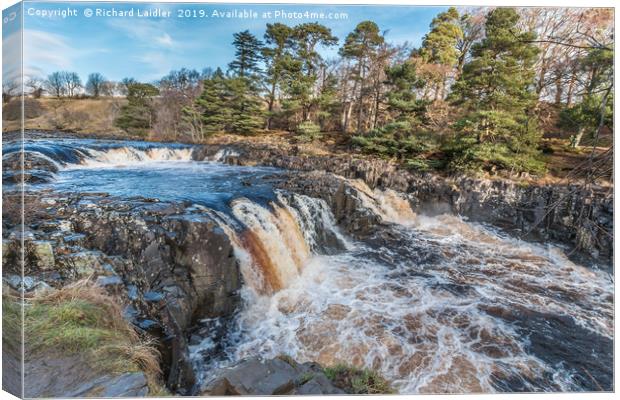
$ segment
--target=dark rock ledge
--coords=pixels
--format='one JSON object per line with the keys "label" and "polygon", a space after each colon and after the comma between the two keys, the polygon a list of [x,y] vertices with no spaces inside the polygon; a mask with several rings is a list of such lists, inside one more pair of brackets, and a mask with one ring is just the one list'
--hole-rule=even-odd
{"label": "dark rock ledge", "polygon": [[[502,179],[482,179],[463,176],[447,177],[429,173],[417,173],[405,170],[390,162],[378,159],[364,159],[351,156],[313,155],[300,154],[295,147],[276,147],[271,145],[242,142],[234,144],[204,146],[195,150],[193,158],[200,160],[211,157],[219,152],[225,155],[221,161],[236,165],[256,165],[269,166],[298,171],[332,173],[348,179],[361,179],[371,188],[390,189],[407,194],[415,211],[429,214],[454,213],[465,217],[472,221],[491,224],[514,236],[526,240],[554,242],[569,246],[569,256],[579,262],[596,264],[611,269],[613,254],[613,187],[584,187],[577,184],[568,185],[552,184],[528,184]],[[311,190],[314,184],[311,179],[299,178],[297,184]]]}

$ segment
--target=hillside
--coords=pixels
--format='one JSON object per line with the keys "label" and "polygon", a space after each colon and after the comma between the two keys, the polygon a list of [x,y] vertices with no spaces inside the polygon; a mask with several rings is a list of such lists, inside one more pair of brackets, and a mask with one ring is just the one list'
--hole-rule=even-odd
{"label": "hillside", "polygon": [[[64,131],[102,135],[122,135],[123,131],[114,126],[114,122],[122,105],[127,102],[124,98],[77,99],[73,100],[45,98],[36,100],[28,98],[25,101],[25,130]],[[19,100],[14,100],[3,106],[3,132],[15,131],[20,129],[20,105]]]}

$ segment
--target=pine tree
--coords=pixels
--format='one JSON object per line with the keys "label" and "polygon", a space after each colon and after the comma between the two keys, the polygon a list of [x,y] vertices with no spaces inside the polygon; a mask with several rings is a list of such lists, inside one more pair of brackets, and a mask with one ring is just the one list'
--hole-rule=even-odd
{"label": "pine tree", "polygon": [[280,23],[267,24],[266,32],[264,36],[266,46],[263,48],[262,53],[266,64],[265,79],[268,88],[267,99],[267,129],[271,129],[271,124],[276,96],[277,90],[281,88],[282,83],[290,67],[292,60],[292,56],[290,52],[293,46],[293,36],[294,30],[288,26]]}
{"label": "pine tree", "polygon": [[416,64],[409,59],[403,63],[389,68],[386,71],[388,79],[386,83],[390,88],[388,95],[388,105],[390,110],[397,115],[396,121],[405,121],[412,125],[420,122],[423,111],[423,104],[425,103],[417,98],[417,91],[426,83],[418,76]]}
{"label": "pine tree", "polygon": [[226,81],[226,101],[224,106],[226,114],[230,113],[230,118],[227,124],[227,131],[234,133],[245,134],[251,134],[262,127],[264,123],[263,112],[260,98],[252,94],[248,78],[238,77],[236,78],[231,78]]}
{"label": "pine tree", "polygon": [[196,112],[200,113],[204,133],[211,134],[224,131],[231,115],[230,109],[227,106],[228,100],[226,97],[227,92],[226,87],[226,78],[219,67],[211,77],[204,80],[202,93],[195,101],[195,107],[191,109],[187,108],[183,110],[189,118],[192,118]]}
{"label": "pine tree", "polygon": [[421,160],[412,160],[424,151],[429,150],[432,145],[425,136],[418,134],[419,128],[424,121],[425,101],[418,99],[417,92],[425,83],[418,75],[416,63],[412,60],[408,60],[403,63],[391,67],[386,70],[387,79],[386,83],[390,89],[388,93],[388,109],[394,117],[393,121],[378,129],[371,132],[369,136],[357,136],[352,139],[355,143],[367,151],[401,159],[410,163],[415,161],[418,167],[424,169],[429,167]]}
{"label": "pine tree", "polygon": [[236,49],[235,58],[229,65],[229,69],[235,76],[242,77],[254,77],[260,73],[260,69],[259,64],[261,60],[261,56],[262,42],[247,30],[234,34],[234,39],[233,44]]}
{"label": "pine tree", "polygon": [[138,83],[131,83],[128,87],[127,99],[128,103],[121,108],[119,117],[115,120],[115,125],[131,134],[143,135],[152,128],[155,121],[155,111],[153,105],[152,98],[159,94],[159,90],[154,86],[150,84]]}
{"label": "pine tree", "polygon": [[315,90],[319,71],[324,65],[323,59],[317,50],[317,46],[330,47],[336,45],[338,41],[337,37],[333,36],[331,29],[320,24],[316,23],[306,23],[298,25],[294,29],[295,62],[290,63],[288,92],[290,104],[297,104],[301,113],[301,121],[305,122],[310,120],[312,110],[318,101]]}
{"label": "pine tree", "polygon": [[531,43],[535,36],[532,32],[521,32],[518,27],[519,16],[513,8],[497,8],[488,14],[485,28],[487,37],[472,47],[472,60],[464,66],[462,75],[453,88],[454,104],[464,107],[465,114],[454,126],[459,135],[455,143],[446,149],[454,158],[451,166],[458,169],[483,169],[492,170],[499,168],[515,171],[539,172],[542,166],[537,160],[537,147],[540,137],[535,118],[530,115],[530,111],[535,105],[536,95],[533,89],[534,81],[534,64],[536,60],[537,50]]}
{"label": "pine tree", "polygon": [[[354,92],[357,92],[357,102],[358,114],[357,129],[358,133],[362,131],[362,121],[364,97],[366,93],[365,87],[365,83],[367,71],[371,58],[375,56],[379,47],[384,43],[384,38],[381,33],[377,24],[371,21],[363,21],[357,25],[353,32],[349,33],[342,48],[340,50],[340,55],[345,58],[354,60],[356,64],[353,79],[355,82]],[[347,128],[345,125],[344,129],[346,132]]]}
{"label": "pine tree", "polygon": [[458,62],[459,54],[457,47],[458,41],[463,37],[463,33],[459,25],[460,17],[456,8],[452,7],[445,12],[438,14],[432,21],[430,26],[431,31],[424,37],[420,51],[420,55],[426,63],[437,65],[438,75],[435,84],[435,99],[445,97],[445,89],[449,72],[455,68]]}

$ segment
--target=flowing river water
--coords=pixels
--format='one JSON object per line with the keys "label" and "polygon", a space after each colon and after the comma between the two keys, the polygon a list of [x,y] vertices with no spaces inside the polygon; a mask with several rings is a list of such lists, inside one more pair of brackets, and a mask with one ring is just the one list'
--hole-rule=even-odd
{"label": "flowing river water", "polygon": [[510,391],[552,391],[613,390],[613,278],[603,270],[570,262],[561,246],[522,242],[490,227],[471,223],[455,215],[423,216],[412,210],[403,194],[391,191],[372,190],[360,182],[354,182],[366,208],[383,219],[376,235],[366,240],[349,238],[336,224],[329,206],[322,200],[273,188],[283,171],[271,168],[230,166],[217,162],[221,153],[209,160],[195,160],[190,146],[138,143],[66,140],[26,142],[26,150],[43,154],[59,166],[53,182],[43,185],[59,191],[107,192],[113,195],[151,197],[166,201],[188,201],[203,207],[224,229],[232,241],[244,280],[242,309],[229,321],[204,321],[205,326],[226,325],[225,334],[218,330],[192,341],[191,352],[198,375],[204,382],[214,368],[225,366],[249,356],[273,357],[284,353],[301,362],[315,361],[327,366],[342,363],[378,370],[401,393],[456,393]]}

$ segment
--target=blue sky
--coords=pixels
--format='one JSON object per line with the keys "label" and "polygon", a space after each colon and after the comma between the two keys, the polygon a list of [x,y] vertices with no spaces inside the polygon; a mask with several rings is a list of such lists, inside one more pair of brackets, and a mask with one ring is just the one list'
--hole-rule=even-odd
{"label": "blue sky", "polygon": [[[433,17],[446,8],[440,7],[377,6],[269,5],[250,4],[243,5],[160,3],[100,3],[32,2],[26,1],[24,5],[24,70],[26,75],[37,75],[43,77],[55,70],[77,71],[84,80],[89,73],[97,71],[112,80],[119,80],[126,76],[145,81],[157,80],[171,70],[185,67],[200,70],[206,67],[225,67],[233,57],[234,49],[231,44],[233,33],[247,29],[262,39],[266,23],[280,22],[290,25],[306,22],[315,22],[317,19],[303,19],[262,18],[264,12],[280,10],[334,13],[348,13],[348,19],[333,20],[325,19],[317,21],[331,28],[333,32],[341,41],[359,22],[370,19],[376,22],[382,30],[387,30],[387,41],[400,44],[406,41],[414,45],[419,45]],[[213,18],[213,10],[230,11],[235,9],[256,11],[259,19]],[[134,10],[134,17],[85,17],[85,10],[90,8],[94,12],[98,9],[123,11]],[[171,13],[170,17],[137,17],[138,12],[155,8]],[[208,18],[178,18],[179,10],[189,10],[190,15],[203,9]],[[77,10],[77,16],[69,15],[64,19],[61,15],[41,16],[41,12],[58,13],[66,9]],[[335,57],[337,49],[321,51],[326,58]],[[2,40],[10,39],[8,34]]]}

